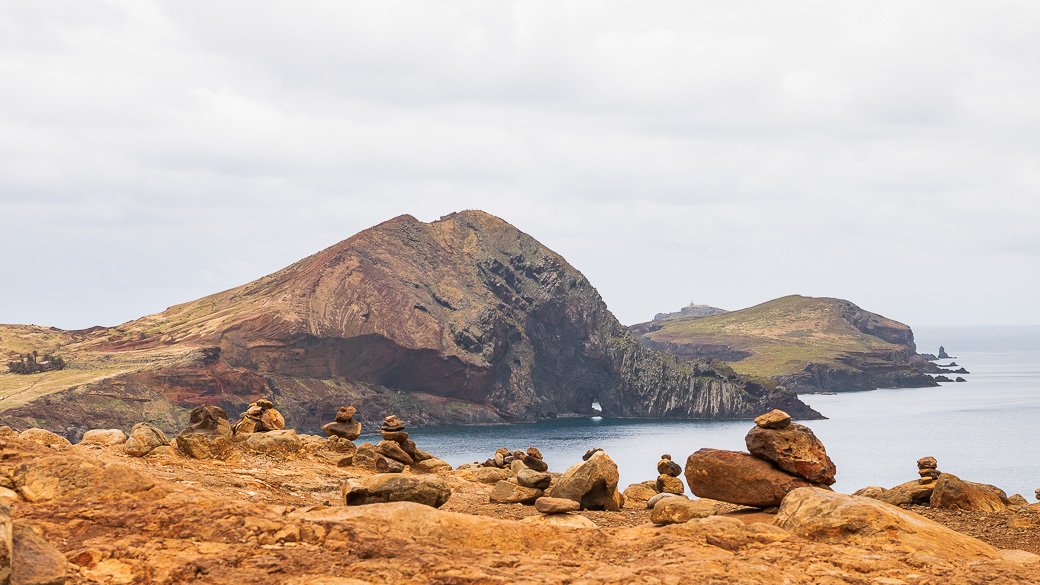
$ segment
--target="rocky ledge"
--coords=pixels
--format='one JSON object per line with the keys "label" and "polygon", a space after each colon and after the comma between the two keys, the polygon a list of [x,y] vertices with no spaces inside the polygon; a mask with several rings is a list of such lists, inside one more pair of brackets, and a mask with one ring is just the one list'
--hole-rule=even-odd
{"label": "rocky ledge", "polygon": [[[690,500],[668,491],[655,495],[650,505],[618,495],[616,467],[605,452],[595,448],[561,473],[550,469],[536,448],[500,450],[486,462],[454,470],[447,464],[427,469],[415,462],[387,474],[347,453],[349,439],[331,432],[326,438],[247,423],[236,432],[221,414],[206,408],[195,413],[192,424],[171,441],[142,422],[129,437],[103,429],[77,445],[40,428],[17,433],[0,427],[0,554],[0,575],[8,570],[14,585],[53,583],[287,583],[575,583],[739,582],[744,583],[1040,583],[1040,557],[1028,551],[1001,549],[872,496],[839,494],[822,487],[833,475],[833,464],[808,436],[779,412],[761,418],[748,438],[763,465],[817,483],[787,490],[775,510],[753,510],[709,499]],[[1040,507],[1009,501],[1006,508],[987,515],[1016,510],[1016,521],[1028,534],[1015,547],[1040,551]],[[387,416],[381,430],[387,448],[373,447],[372,459],[414,451],[401,418]],[[927,484],[937,475],[932,496],[944,489],[956,501],[979,502],[971,489],[932,471],[938,464],[926,458],[918,464]],[[530,503],[496,503],[496,494],[522,487],[547,492]],[[269,406],[256,404],[245,416],[277,421]],[[657,462],[658,476],[678,479],[670,457]],[[336,414],[337,422],[352,427],[354,413],[348,407]],[[215,442],[222,448],[182,448],[184,435],[193,443]],[[256,449],[268,440],[288,448]],[[950,508],[927,508],[940,515]]]}

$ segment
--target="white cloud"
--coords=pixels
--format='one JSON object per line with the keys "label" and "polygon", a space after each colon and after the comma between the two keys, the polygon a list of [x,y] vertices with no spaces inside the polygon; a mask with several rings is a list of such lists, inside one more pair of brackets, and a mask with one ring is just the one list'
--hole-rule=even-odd
{"label": "white cloud", "polygon": [[839,296],[911,323],[1040,323],[1033,292],[1040,283],[1040,131],[1040,46],[1035,41],[1040,8],[1025,2],[662,2],[296,2],[292,3],[96,1],[62,3],[6,2],[0,11],[0,203],[0,241],[11,269],[0,283],[0,321],[53,323],[66,328],[121,321],[260,276],[389,217],[408,212],[427,220],[461,208],[482,208],[500,215],[554,248],[585,272],[624,322],[635,322],[694,300],[735,308],[793,292]]}

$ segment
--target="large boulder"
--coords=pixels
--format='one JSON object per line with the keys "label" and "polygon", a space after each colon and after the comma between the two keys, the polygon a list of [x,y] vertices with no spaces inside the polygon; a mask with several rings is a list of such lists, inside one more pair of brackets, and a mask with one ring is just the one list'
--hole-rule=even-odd
{"label": "large boulder", "polygon": [[623,503],[623,497],[617,490],[619,476],[617,466],[605,452],[600,450],[591,454],[588,459],[567,469],[546,494],[551,497],[570,499],[579,503],[582,509],[618,511]]}
{"label": "large boulder", "polygon": [[797,535],[814,541],[851,546],[859,546],[904,552],[916,557],[926,558],[930,555],[945,559],[969,560],[994,559],[1000,556],[997,550],[986,543],[950,529],[916,514],[867,497],[844,495],[824,489],[811,487],[793,490],[785,498],[774,520],[774,524]]}
{"label": "large boulder", "polygon": [[420,477],[413,477],[397,474],[377,474],[363,480],[348,479],[343,485],[342,490],[344,504],[348,506],[408,501],[438,508],[446,502],[452,494],[448,484],[438,478],[428,476]]}
{"label": "large boulder", "polygon": [[146,455],[157,447],[169,445],[170,443],[166,436],[161,430],[150,424],[146,423],[137,423],[131,430],[129,437],[122,447],[126,454],[135,457],[141,457]]}
{"label": "large boulder", "polygon": [[572,512],[577,512],[580,508],[580,504],[574,501],[569,499],[545,497],[540,497],[535,502],[535,507],[537,511],[543,514],[564,514]]}
{"label": "large boulder", "polygon": [[56,449],[61,449],[72,445],[69,440],[50,431],[39,428],[29,428],[18,434],[19,439],[30,441],[48,447]]}
{"label": "large boulder", "polygon": [[737,504],[761,508],[777,507],[785,496],[794,489],[811,486],[811,482],[775,468],[767,462],[747,453],[704,448],[688,456],[685,471],[685,476],[690,490],[697,496]]}
{"label": "large boulder", "polygon": [[950,473],[942,473],[937,480],[929,501],[932,508],[939,508],[958,509],[982,512],[992,512],[1001,510],[1009,506],[1009,499],[1004,491],[991,485],[965,481]]}
{"label": "large boulder", "polygon": [[123,444],[127,441],[127,436],[122,430],[116,429],[93,429],[85,432],[80,441],[81,444],[108,446]]}
{"label": "large boulder", "polygon": [[232,452],[232,430],[226,414],[222,409],[216,406],[204,405],[196,408],[191,411],[189,419],[189,426],[180,433],[176,439],[177,449],[187,456],[199,459],[225,459]]}
{"label": "large boulder", "polygon": [[782,470],[806,479],[815,484],[830,485],[835,482],[836,466],[828,456],[822,443],[807,426],[795,423],[790,423],[780,428],[768,428],[757,426],[751,429],[744,439],[749,452],[753,455],[771,462]]}

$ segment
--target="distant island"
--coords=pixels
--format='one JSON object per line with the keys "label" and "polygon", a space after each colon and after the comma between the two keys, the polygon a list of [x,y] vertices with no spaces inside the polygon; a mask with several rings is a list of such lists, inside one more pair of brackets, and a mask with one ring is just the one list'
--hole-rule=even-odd
{"label": "distant island", "polygon": [[702,310],[703,305],[691,305],[679,312],[658,314],[653,321],[632,326],[631,330],[645,346],[691,361],[713,359],[732,367],[737,373],[761,380],[769,380],[801,393],[828,391],[863,390],[881,387],[921,387],[938,385],[929,374],[940,370],[917,351],[912,330],[906,325],[864,310],[847,300],[790,295],[738,311]]}

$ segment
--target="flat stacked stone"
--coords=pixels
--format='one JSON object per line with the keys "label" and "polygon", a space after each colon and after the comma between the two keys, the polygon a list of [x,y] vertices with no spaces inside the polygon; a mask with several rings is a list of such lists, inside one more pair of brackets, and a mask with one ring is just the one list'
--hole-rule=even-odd
{"label": "flat stacked stone", "polygon": [[928,456],[922,458],[917,461],[918,473],[920,477],[919,482],[923,487],[933,488],[941,473],[937,468],[937,461],[935,457]]}
{"label": "flat stacked stone", "polygon": [[658,493],[684,494],[685,490],[685,486],[679,478],[682,472],[682,468],[677,463],[673,462],[669,454],[663,454],[657,465],[659,475],[656,481],[656,488]]}
{"label": "flat stacked stone", "polygon": [[330,437],[337,437],[349,441],[354,441],[360,436],[362,429],[361,422],[352,420],[356,412],[355,406],[342,406],[337,412],[334,422],[328,423],[322,426],[322,430]]}
{"label": "flat stacked stone", "polygon": [[[423,473],[433,473],[451,471],[451,467],[448,463],[417,447],[406,431],[404,421],[395,415],[391,415],[386,417],[380,427],[380,433],[383,440],[371,448],[377,458],[375,464],[377,471],[386,472],[400,472],[406,467],[410,467],[414,470]],[[360,454],[361,446],[356,457]],[[381,462],[378,458],[386,460]]]}
{"label": "flat stacked stone", "polygon": [[250,404],[239,420],[232,428],[233,434],[238,438],[252,433],[285,430],[285,419],[274,407],[273,403],[266,399],[260,399]]}

